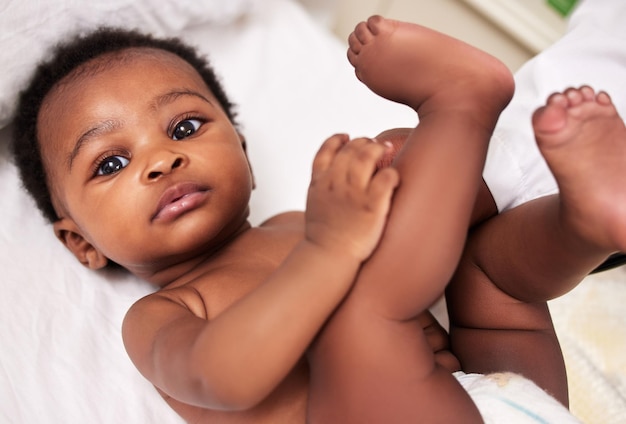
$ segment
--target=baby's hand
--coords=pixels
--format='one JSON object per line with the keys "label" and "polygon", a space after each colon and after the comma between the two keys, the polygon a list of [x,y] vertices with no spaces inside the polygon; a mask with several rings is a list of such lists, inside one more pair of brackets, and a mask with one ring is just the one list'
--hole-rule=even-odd
{"label": "baby's hand", "polygon": [[335,135],[328,139],[322,146],[316,156],[313,165],[312,181],[309,188],[306,215],[306,238],[313,243],[342,255],[351,255],[361,261],[369,257],[377,245],[384,228],[394,190],[399,182],[399,175],[395,169],[389,167],[376,171],[377,163],[389,148],[387,144],[378,143],[370,139],[361,138],[350,141],[346,135]]}

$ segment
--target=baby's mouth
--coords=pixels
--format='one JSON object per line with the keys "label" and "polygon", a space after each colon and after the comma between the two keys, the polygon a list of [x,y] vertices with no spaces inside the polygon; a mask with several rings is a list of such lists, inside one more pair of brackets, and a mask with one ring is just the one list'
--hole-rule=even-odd
{"label": "baby's mouth", "polygon": [[151,220],[167,221],[172,220],[185,213],[196,208],[203,202],[207,195],[208,189],[195,183],[181,183],[167,189],[162,195],[157,205],[155,213],[152,216]]}

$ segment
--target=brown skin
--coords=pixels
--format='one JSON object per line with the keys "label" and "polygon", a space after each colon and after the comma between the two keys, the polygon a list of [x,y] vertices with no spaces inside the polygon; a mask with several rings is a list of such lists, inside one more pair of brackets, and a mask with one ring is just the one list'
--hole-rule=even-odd
{"label": "brown skin", "polygon": [[[470,223],[470,229],[493,217],[498,214],[498,209],[492,194],[485,182],[481,179],[478,188],[477,197],[471,212]],[[395,128],[384,131],[375,137],[378,141],[391,143],[393,148],[388,151],[378,165],[379,167],[390,166],[395,156],[402,147],[413,130],[412,128]]]}

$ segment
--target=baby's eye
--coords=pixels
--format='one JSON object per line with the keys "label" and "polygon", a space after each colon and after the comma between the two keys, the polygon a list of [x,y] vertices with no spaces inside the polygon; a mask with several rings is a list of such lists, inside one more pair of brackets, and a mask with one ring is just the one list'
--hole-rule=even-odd
{"label": "baby's eye", "polygon": [[181,140],[185,138],[190,136],[196,132],[202,124],[201,120],[195,119],[187,119],[178,123],[172,132],[172,138],[175,140]]}
{"label": "baby's eye", "polygon": [[96,170],[96,175],[101,176],[106,176],[114,174],[118,172],[129,164],[129,159],[119,155],[115,155],[106,158],[99,163]]}

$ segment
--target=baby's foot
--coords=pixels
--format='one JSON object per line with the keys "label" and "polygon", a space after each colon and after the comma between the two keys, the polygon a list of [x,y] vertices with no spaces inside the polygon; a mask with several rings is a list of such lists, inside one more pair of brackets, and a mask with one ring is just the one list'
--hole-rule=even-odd
{"label": "baby's foot", "polygon": [[511,73],[499,60],[465,43],[419,25],[386,19],[379,16],[373,16],[366,22],[361,22],[349,37],[348,59],[355,68],[356,76],[376,93],[390,100],[409,105],[421,114],[437,108],[460,108],[464,110],[479,110],[499,113],[510,100],[514,85]]}
{"label": "baby's foot", "polygon": [[589,86],[578,89],[569,89],[562,93],[552,95],[545,106],[537,110],[533,117],[533,125],[538,145],[558,183],[563,215],[586,240],[604,249],[626,251],[626,128],[608,95],[602,92],[596,94]]}

